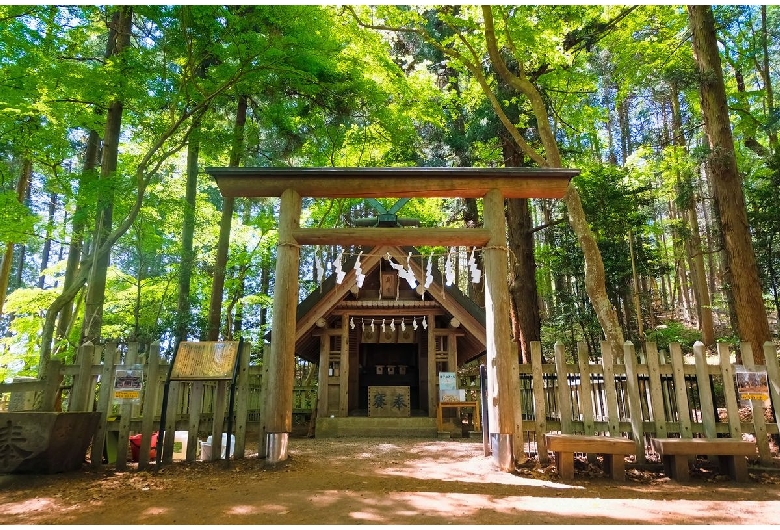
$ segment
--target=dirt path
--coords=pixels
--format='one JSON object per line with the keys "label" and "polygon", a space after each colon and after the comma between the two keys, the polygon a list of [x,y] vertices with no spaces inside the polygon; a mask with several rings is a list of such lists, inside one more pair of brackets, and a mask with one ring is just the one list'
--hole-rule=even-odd
{"label": "dirt path", "polygon": [[231,462],[227,469],[224,462],[177,463],[152,472],[83,471],[49,476],[0,476],[0,520],[4,524],[294,524],[312,525],[339,524],[770,524],[780,520],[780,475],[752,472],[749,484],[736,484],[714,472],[694,474],[690,486],[673,483],[660,474],[630,470],[627,483],[617,484],[605,478],[596,470],[579,461],[577,479],[567,485],[558,480],[554,466],[521,468],[516,474],[497,471],[491,459],[482,455],[482,444],[469,440],[384,440],[373,439],[325,440],[294,438],[290,440],[290,459],[272,470],[256,457]]}

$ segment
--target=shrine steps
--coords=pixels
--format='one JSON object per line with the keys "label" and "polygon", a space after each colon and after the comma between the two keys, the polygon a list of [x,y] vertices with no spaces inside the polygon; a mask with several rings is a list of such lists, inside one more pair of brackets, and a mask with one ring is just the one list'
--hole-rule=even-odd
{"label": "shrine steps", "polygon": [[438,435],[437,418],[423,417],[385,418],[359,417],[352,416],[350,417],[335,417],[317,418],[316,423],[315,436],[319,438],[348,437],[376,437],[395,438],[414,437],[436,439]]}

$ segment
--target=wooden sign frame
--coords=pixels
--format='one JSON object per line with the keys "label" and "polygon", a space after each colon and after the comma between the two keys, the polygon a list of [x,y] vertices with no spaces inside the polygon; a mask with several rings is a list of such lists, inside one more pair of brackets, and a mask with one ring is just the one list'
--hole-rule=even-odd
{"label": "wooden sign frame", "polygon": [[180,343],[177,354],[172,365],[170,381],[207,381],[232,380],[238,355],[239,341],[204,341],[200,342],[184,342]]}

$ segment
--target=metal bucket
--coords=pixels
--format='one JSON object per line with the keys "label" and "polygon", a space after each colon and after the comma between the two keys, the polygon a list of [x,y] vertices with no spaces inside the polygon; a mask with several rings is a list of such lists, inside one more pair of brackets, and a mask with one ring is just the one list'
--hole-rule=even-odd
{"label": "metal bucket", "polygon": [[513,441],[514,435],[512,434],[490,433],[492,454],[495,462],[501,471],[514,471]]}
{"label": "metal bucket", "polygon": [[288,433],[266,433],[266,464],[274,464],[286,460],[288,456]]}

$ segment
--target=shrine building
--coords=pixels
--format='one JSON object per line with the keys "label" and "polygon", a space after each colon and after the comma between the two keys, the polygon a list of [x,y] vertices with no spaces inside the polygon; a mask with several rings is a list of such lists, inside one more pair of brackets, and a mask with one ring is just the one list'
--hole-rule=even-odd
{"label": "shrine building", "polygon": [[[316,436],[413,436],[436,437],[442,426],[437,424],[437,410],[442,394],[439,387],[439,373],[456,373],[456,369],[486,352],[485,312],[454,285],[447,286],[440,270],[444,265],[444,255],[434,257],[427,289],[425,285],[429,256],[422,256],[414,247],[384,246],[357,250],[344,264],[345,277],[337,284],[337,274],[332,274],[297,307],[296,355],[319,365]],[[478,378],[471,378],[468,393],[461,401],[478,402]],[[418,282],[415,288],[392,267],[391,262],[413,272]],[[472,429],[479,426],[479,410],[475,407],[466,409]],[[359,259],[363,278],[359,283],[355,262]],[[452,394],[452,402],[460,399]]]}

